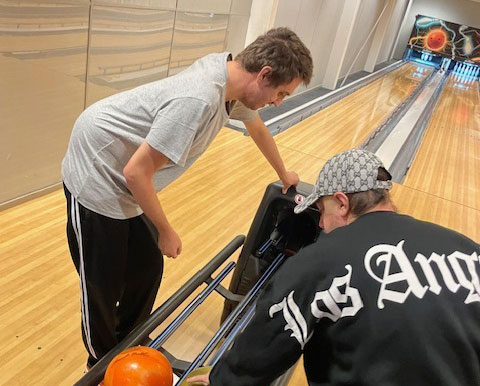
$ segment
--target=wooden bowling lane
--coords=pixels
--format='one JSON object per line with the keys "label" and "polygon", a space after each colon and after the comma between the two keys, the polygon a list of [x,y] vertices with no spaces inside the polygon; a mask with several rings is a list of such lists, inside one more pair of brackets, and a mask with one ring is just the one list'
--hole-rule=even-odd
{"label": "wooden bowling lane", "polygon": [[461,233],[477,242],[480,242],[480,211],[438,196],[420,191],[404,185],[394,184],[392,191],[392,198],[400,213],[409,215],[424,221],[432,222],[437,224],[454,230]]}
{"label": "wooden bowling lane", "polygon": [[303,153],[326,159],[341,151],[358,146],[377,127],[390,116],[396,107],[408,97],[423,79],[431,73],[431,69],[423,68],[411,63],[406,63],[399,68],[389,73],[296,125],[284,132],[276,136],[276,140],[279,145],[294,149]]}
{"label": "wooden bowling lane", "polygon": [[458,82],[451,75],[448,81],[428,126],[420,147],[405,180],[404,185],[475,209],[480,211],[480,100],[478,88],[478,82],[472,83]]}

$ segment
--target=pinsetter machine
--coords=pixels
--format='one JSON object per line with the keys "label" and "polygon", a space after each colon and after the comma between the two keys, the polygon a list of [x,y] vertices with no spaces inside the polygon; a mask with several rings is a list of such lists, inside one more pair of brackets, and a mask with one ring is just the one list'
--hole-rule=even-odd
{"label": "pinsetter machine", "polygon": [[[283,185],[279,182],[274,182],[268,186],[246,237],[242,235],[237,236],[166,301],[152,313],[145,323],[137,327],[119,344],[106,355],[88,372],[77,382],[74,386],[96,386],[103,378],[108,365],[115,356],[127,348],[138,345],[147,345],[161,351],[169,360],[175,373],[179,379],[173,385],[180,385],[193,370],[205,365],[213,366],[231,346],[238,335],[245,327],[254,315],[256,300],[267,282],[285,260],[291,257],[302,247],[312,243],[316,240],[320,231],[318,211],[312,207],[298,215],[294,214],[293,209],[298,202],[312,191],[312,186],[301,182],[296,189],[292,188],[284,195],[281,190]],[[225,299],[220,327],[208,343],[193,361],[189,362],[176,358],[161,347],[166,341],[188,317],[214,290],[220,293]],[[162,323],[199,287],[203,284],[207,285],[177,316],[155,339],[149,339],[150,334]],[[211,275],[243,244],[237,263],[229,262],[213,279]],[[286,385],[292,372],[287,372],[272,384],[277,386]],[[221,282],[233,270],[233,276],[228,290],[222,286]]]}

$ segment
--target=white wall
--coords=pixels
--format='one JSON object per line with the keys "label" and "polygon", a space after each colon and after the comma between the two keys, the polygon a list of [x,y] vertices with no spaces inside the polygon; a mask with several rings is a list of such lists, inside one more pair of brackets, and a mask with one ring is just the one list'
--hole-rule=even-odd
{"label": "white wall", "polygon": [[253,0],[251,5],[250,16],[247,33],[246,35],[245,46],[251,43],[259,36],[263,34],[272,27],[276,15],[277,9],[278,0]]}
{"label": "white wall", "polygon": [[[385,0],[362,0],[350,42],[348,46],[347,51],[340,75],[340,78],[344,77],[366,39],[376,22],[385,4]],[[373,38],[373,32],[364,48],[355,62],[350,73],[351,74],[363,70]]]}
{"label": "white wall", "polygon": [[400,35],[394,54],[394,58],[401,58],[404,52],[414,24],[416,15],[419,14],[432,17],[459,24],[464,24],[473,27],[480,28],[480,3],[470,0],[414,0],[409,13],[403,26]]}
{"label": "white wall", "polygon": [[325,1],[323,2],[320,14],[314,29],[314,38],[312,42],[311,52],[314,59],[314,63],[316,67],[312,81],[312,85],[319,86],[323,80],[330,57],[330,54],[332,50],[337,26],[343,9],[344,1],[337,0],[339,1]]}
{"label": "white wall", "polygon": [[[296,32],[311,52],[314,65],[314,72],[309,88],[320,85],[323,78],[333,44],[336,27],[343,6],[344,0],[301,0],[297,1],[285,0],[279,0],[274,27],[287,26]],[[298,92],[302,91],[305,88],[299,87]]]}
{"label": "white wall", "polygon": [[[310,88],[321,85],[331,56],[333,45],[344,6],[349,0],[253,0],[250,14],[250,18],[245,45],[249,43],[272,27],[286,26],[294,30],[311,51],[314,64],[314,71]],[[341,66],[340,76],[343,77],[375,24],[386,3],[386,0],[361,0],[360,8],[353,29],[352,37],[349,42],[345,59]],[[380,63],[387,60],[395,43],[400,26],[403,20],[408,0],[396,0],[395,8],[381,50],[376,63]],[[353,67],[352,73],[363,70],[366,62],[374,34],[372,34],[363,49]],[[305,89],[301,86],[296,92],[300,92]]]}
{"label": "white wall", "polygon": [[400,27],[405,15],[405,13],[409,0],[397,0],[395,6],[391,20],[390,25],[383,42],[382,48],[379,55],[377,60],[377,64],[382,63],[388,60],[394,44],[398,35]]}

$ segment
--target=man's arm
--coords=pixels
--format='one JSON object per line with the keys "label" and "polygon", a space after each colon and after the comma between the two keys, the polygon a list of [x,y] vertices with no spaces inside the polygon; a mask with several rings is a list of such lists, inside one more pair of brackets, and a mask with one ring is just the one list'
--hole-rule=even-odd
{"label": "man's arm", "polygon": [[301,355],[315,328],[317,320],[311,312],[311,305],[315,292],[316,274],[308,263],[312,259],[301,250],[298,254],[288,259],[274,276],[259,299],[254,316],[243,332],[236,340],[231,350],[226,353],[215,366],[209,376],[209,380],[213,386],[229,385],[238,386],[267,385],[295,364]]}
{"label": "man's arm", "polygon": [[[226,385],[233,386],[247,386],[268,385],[294,365],[303,352],[301,343],[294,339],[292,331],[288,328],[284,317],[285,313],[291,315],[287,319],[296,320],[290,326],[299,331],[298,322],[307,327],[300,312],[295,315],[292,314],[287,301],[275,301],[275,284],[268,286],[265,292],[261,297],[253,318],[235,342],[233,346],[220,360],[208,374],[187,378],[188,383],[201,382],[207,385],[218,386]],[[306,328],[299,334],[306,339],[307,333]],[[284,299],[288,298],[287,294]]]}
{"label": "man's arm", "polygon": [[299,181],[298,175],[292,171],[287,171],[285,167],[274,140],[261,118],[257,115],[255,120],[244,123],[249,134],[252,138],[265,157],[275,170],[283,184],[283,193],[286,193],[290,186],[296,186]]}
{"label": "man's arm", "polygon": [[179,237],[168,221],[159,201],[156,194],[153,182],[153,176],[155,172],[168,162],[168,158],[161,153],[155,150],[144,141],[133,155],[122,171],[126,179],[128,187],[135,199],[142,209],[147,217],[153,222],[159,233],[159,238],[158,245],[162,253],[168,257],[176,257],[181,253],[182,245]]}

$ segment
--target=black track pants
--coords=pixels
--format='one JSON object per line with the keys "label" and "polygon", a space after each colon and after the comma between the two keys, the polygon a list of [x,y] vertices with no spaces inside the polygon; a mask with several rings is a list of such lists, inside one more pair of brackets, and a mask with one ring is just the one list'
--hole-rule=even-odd
{"label": "black track pants", "polygon": [[163,257],[157,245],[157,236],[155,228],[145,215],[123,220],[113,219],[93,212],[84,207],[65,189],[67,201],[67,236],[71,255],[80,278],[81,296],[82,334],[85,346],[89,354],[88,365],[92,366],[127,335],[135,327],[147,319],[152,309],[160,283],[163,271]]}

